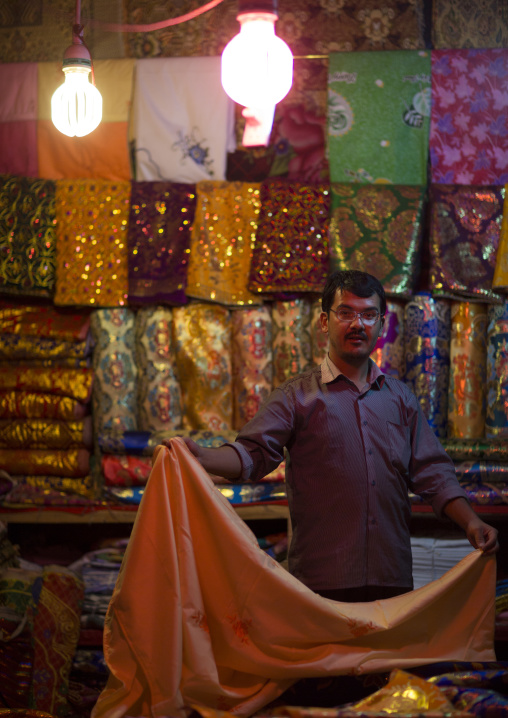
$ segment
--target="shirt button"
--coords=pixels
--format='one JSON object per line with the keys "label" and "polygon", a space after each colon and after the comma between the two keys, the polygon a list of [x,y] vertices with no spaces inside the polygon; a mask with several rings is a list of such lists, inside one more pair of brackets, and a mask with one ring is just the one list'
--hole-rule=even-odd
{"label": "shirt button", "polygon": [[376,483],[375,480],[372,480],[371,484],[372,484],[374,487]]}
{"label": "shirt button", "polygon": [[369,455],[372,455],[373,451],[372,453],[372,449],[369,449],[368,452]]}
{"label": "shirt button", "polygon": [[363,422],[364,427],[365,426],[369,423],[365,420]]}

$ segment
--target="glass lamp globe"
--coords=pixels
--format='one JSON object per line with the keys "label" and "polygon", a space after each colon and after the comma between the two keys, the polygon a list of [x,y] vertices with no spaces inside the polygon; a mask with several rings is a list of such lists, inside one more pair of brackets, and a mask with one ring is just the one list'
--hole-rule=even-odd
{"label": "glass lamp globe", "polygon": [[278,16],[273,12],[262,12],[240,13],[237,18],[240,24],[240,33],[229,42],[222,53],[221,74],[222,86],[229,97],[239,104],[249,108],[273,107],[286,96],[292,86],[293,60],[291,51],[287,44],[275,34],[275,22]]}

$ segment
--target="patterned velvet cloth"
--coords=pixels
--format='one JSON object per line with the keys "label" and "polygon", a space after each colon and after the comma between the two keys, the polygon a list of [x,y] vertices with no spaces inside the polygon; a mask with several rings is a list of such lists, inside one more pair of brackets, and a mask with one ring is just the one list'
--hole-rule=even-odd
{"label": "patterned velvet cloth", "polygon": [[137,412],[139,429],[152,432],[176,429],[182,425],[182,395],[176,365],[172,309],[161,306],[154,306],[139,309],[135,316],[135,340],[134,349],[137,372]]}
{"label": "patterned velvet cloth", "polygon": [[438,437],[447,437],[450,336],[450,304],[443,300],[434,300],[429,294],[415,294],[406,305],[404,315],[405,382],[415,394],[430,425]]}
{"label": "patterned velvet cloth", "polygon": [[508,182],[508,171],[506,161],[506,106],[500,98],[504,96],[506,77],[508,73],[508,54],[505,49],[458,49],[432,50],[432,110],[430,139],[431,183],[476,186],[502,185]]}
{"label": "patterned velvet cloth", "polygon": [[424,186],[427,181],[427,161],[431,103],[431,53],[401,50],[396,52],[332,52],[329,57],[328,108],[328,141],[331,182],[374,183]]}
{"label": "patterned velvet cloth", "polygon": [[126,304],[128,291],[127,246],[127,227],[129,215],[130,183],[126,182],[113,183],[102,180],[58,180],[56,184],[57,254],[56,288],[54,300],[56,305],[111,306],[122,306]]}
{"label": "patterned velvet cloth", "polygon": [[332,202],[330,230],[330,263],[332,269],[357,269],[374,274],[381,282],[388,295],[408,298],[414,292],[418,274],[422,236],[422,227],[425,191],[424,187],[333,184],[332,189]]}
{"label": "patterned velvet cloth", "polygon": [[497,0],[483,0],[482,4],[465,3],[461,0],[432,0],[432,46],[437,49],[456,48],[504,48],[508,46],[508,16],[505,6]]}
{"label": "patterned velvet cloth", "polygon": [[504,197],[504,187],[468,187],[435,185],[430,188],[431,215],[430,222],[430,284],[433,294],[455,298],[471,298],[481,301],[500,302],[503,298],[493,290],[492,286],[501,231]]}
{"label": "patterned velvet cloth", "polygon": [[256,238],[252,255],[248,288],[254,292],[321,292],[328,270],[329,261],[328,240],[328,231],[330,207],[330,191],[328,185],[310,185],[295,182],[269,181],[262,183],[260,193],[261,205]]}
{"label": "patterned velvet cloth", "polygon": [[3,175],[0,179],[0,291],[4,294],[53,297],[56,272],[55,195],[55,183],[49,180]]}
{"label": "patterned velvet cloth", "polygon": [[487,350],[487,305],[473,302],[452,302],[451,307],[450,370],[448,404],[448,437],[452,439],[468,439],[483,438],[485,431]]}
{"label": "patterned velvet cloth", "polygon": [[186,184],[163,182],[132,182],[132,188],[128,232],[128,249],[129,301],[136,303],[153,303],[162,302],[179,305],[187,303],[186,294],[190,239],[190,232],[194,219],[196,203],[196,189],[194,184]]}
{"label": "patterned velvet cloth", "polygon": [[191,236],[187,294],[191,297],[236,306],[261,304],[261,298],[247,289],[253,249],[256,245],[256,233],[261,205],[259,183],[226,182],[198,182],[197,187],[197,203],[195,219]]}

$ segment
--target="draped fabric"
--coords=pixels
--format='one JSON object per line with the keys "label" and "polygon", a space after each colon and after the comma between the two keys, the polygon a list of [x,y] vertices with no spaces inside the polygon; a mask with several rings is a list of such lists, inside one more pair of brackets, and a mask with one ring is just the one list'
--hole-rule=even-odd
{"label": "draped fabric", "polygon": [[431,182],[436,183],[475,186],[502,185],[508,182],[508,172],[506,164],[507,140],[506,124],[505,85],[508,68],[508,54],[505,49],[437,49],[432,51],[432,107],[430,141]]}
{"label": "draped fabric", "polygon": [[200,303],[194,303],[173,309],[174,330],[176,339],[175,356],[176,364],[180,379],[183,402],[184,429],[219,430],[231,429],[233,420],[232,395],[231,338],[231,313],[225,307]]}
{"label": "draped fabric", "polygon": [[434,300],[429,294],[417,294],[406,304],[404,314],[404,323],[405,383],[410,387],[417,398],[430,425],[438,437],[446,437],[447,431],[450,343],[450,304],[444,300]]}
{"label": "draped fabric", "polygon": [[162,306],[153,306],[140,309],[135,316],[135,330],[134,351],[137,370],[137,412],[139,429],[151,432],[176,429],[182,425],[182,401],[180,385],[176,367],[172,310]]}
{"label": "draped fabric", "polygon": [[92,400],[94,429],[96,435],[105,430],[112,429],[123,431],[137,429],[137,401],[136,393],[138,370],[135,360],[134,334],[135,326],[135,313],[129,308],[117,308],[115,309],[100,309],[93,313],[91,319],[91,328],[95,343],[93,359],[94,373],[94,387]]}
{"label": "draped fabric", "polygon": [[333,184],[331,192],[330,254],[331,269],[356,269],[374,274],[381,282],[388,295],[408,297],[413,293],[418,274],[421,244],[425,189],[421,187],[384,186],[351,184]]}
{"label": "draped fabric", "polygon": [[203,180],[225,180],[227,149],[234,149],[234,103],[223,90],[220,80],[220,57],[192,57],[164,58],[147,58],[136,62],[136,82],[132,110],[132,129],[135,164],[135,179],[139,181],[167,180],[174,182],[193,183]]}
{"label": "draped fabric", "polygon": [[0,157],[0,173],[6,173],[30,177],[38,177],[36,124],[37,112],[37,64],[33,62],[0,64],[0,95],[2,99],[2,105],[0,109],[0,145],[2,149]]}
{"label": "draped fabric", "polygon": [[495,577],[495,559],[474,551],[441,578],[417,590],[395,598],[363,604],[337,603],[314,594],[259,548],[257,540],[180,439],[172,440],[171,451],[161,446],[145,491],[105,622],[104,649],[111,677],[92,712],[92,718],[159,715],[183,716],[188,705],[228,710],[245,717],[259,710],[301,677],[368,673],[415,666],[441,660],[495,660],[493,645]]}
{"label": "draped fabric", "polygon": [[272,333],[273,371],[273,384],[274,388],[282,384],[285,380],[302,372],[312,366],[311,321],[312,317],[311,310],[312,303],[306,299],[298,299],[290,301],[275,301],[272,305]]}
{"label": "draped fabric", "polygon": [[437,49],[456,48],[500,48],[508,46],[508,16],[500,11],[501,7],[498,0],[485,0],[480,4],[468,4],[458,0],[433,0],[432,7],[432,47]]}
{"label": "draped fabric", "polygon": [[508,373],[506,369],[508,362],[508,303],[501,306],[490,305],[488,311],[487,344],[487,391],[486,438],[506,439],[508,435]]}
{"label": "draped fabric", "polygon": [[500,238],[498,248],[496,255],[496,259],[493,282],[493,290],[500,292],[508,292],[508,194],[507,189],[508,185],[504,186],[504,198]]}
{"label": "draped fabric", "polygon": [[237,182],[203,181],[197,184],[197,202],[195,220],[192,230],[188,274],[187,294],[191,297],[216,302],[227,305],[249,305],[261,303],[261,298],[248,290],[247,286],[261,203],[258,183]]}
{"label": "draped fabric", "polygon": [[502,298],[492,288],[500,237],[505,187],[468,187],[435,185],[430,187],[430,285],[435,295],[476,299],[480,301],[500,302]]}
{"label": "draped fabric", "polygon": [[258,308],[246,308],[232,312],[232,368],[234,405],[233,410],[233,428],[240,430],[255,414],[272,389],[273,379],[272,344],[272,320],[270,308],[265,305]]}
{"label": "draped fabric", "polygon": [[329,56],[328,109],[328,144],[331,182],[387,183],[403,185],[425,185],[427,181],[427,162],[431,101],[431,65],[430,52],[405,50],[393,52],[331,52]]}
{"label": "draped fabric", "polygon": [[2,175],[0,179],[0,292],[6,294],[52,297],[54,292],[56,265],[55,203],[55,185],[51,180],[32,179],[25,177]]}
{"label": "draped fabric", "polygon": [[448,404],[448,434],[449,438],[466,439],[482,438],[485,432],[487,349],[487,305],[468,302],[452,302],[451,307],[450,370]]}
{"label": "draped fabric", "polygon": [[38,66],[37,148],[38,152],[39,176],[53,179],[100,179],[116,182],[128,181],[131,177],[128,135],[128,123],[133,83],[134,59],[115,59],[101,60],[94,54],[93,68],[96,84],[102,96],[102,120],[94,131],[83,137],[69,137],[61,133],[54,125],[51,119],[51,97],[64,80],[60,63],[41,62]]}
{"label": "draped fabric", "polygon": [[391,375],[403,380],[405,369],[404,340],[404,310],[405,306],[403,302],[397,301],[387,300],[387,304],[385,318],[385,323],[381,334],[371,355],[371,357],[384,373]]}
{"label": "draped fabric", "polygon": [[261,206],[250,268],[249,289],[254,292],[321,292],[329,269],[328,231],[330,208],[330,191],[328,185],[314,185],[297,182],[272,181],[262,183],[260,193]]}
{"label": "draped fabric", "polygon": [[162,302],[173,304],[185,304],[190,241],[190,232],[194,219],[196,203],[196,189],[194,184],[162,182],[133,182],[132,187],[128,231],[128,263],[129,301],[143,304]]}
{"label": "draped fabric", "polygon": [[57,180],[56,187],[57,255],[55,305],[80,305],[96,307],[126,305],[128,291],[127,246],[127,228],[130,198],[130,182],[113,183],[101,180]]}

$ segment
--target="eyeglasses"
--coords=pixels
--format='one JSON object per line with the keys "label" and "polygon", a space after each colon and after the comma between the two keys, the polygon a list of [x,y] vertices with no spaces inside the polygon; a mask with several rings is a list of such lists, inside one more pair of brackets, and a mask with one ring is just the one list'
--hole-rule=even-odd
{"label": "eyeglasses", "polygon": [[379,319],[382,315],[376,310],[366,310],[362,312],[357,312],[353,310],[344,308],[339,308],[338,310],[330,309],[337,316],[340,321],[351,323],[358,317],[366,326],[373,326]]}

